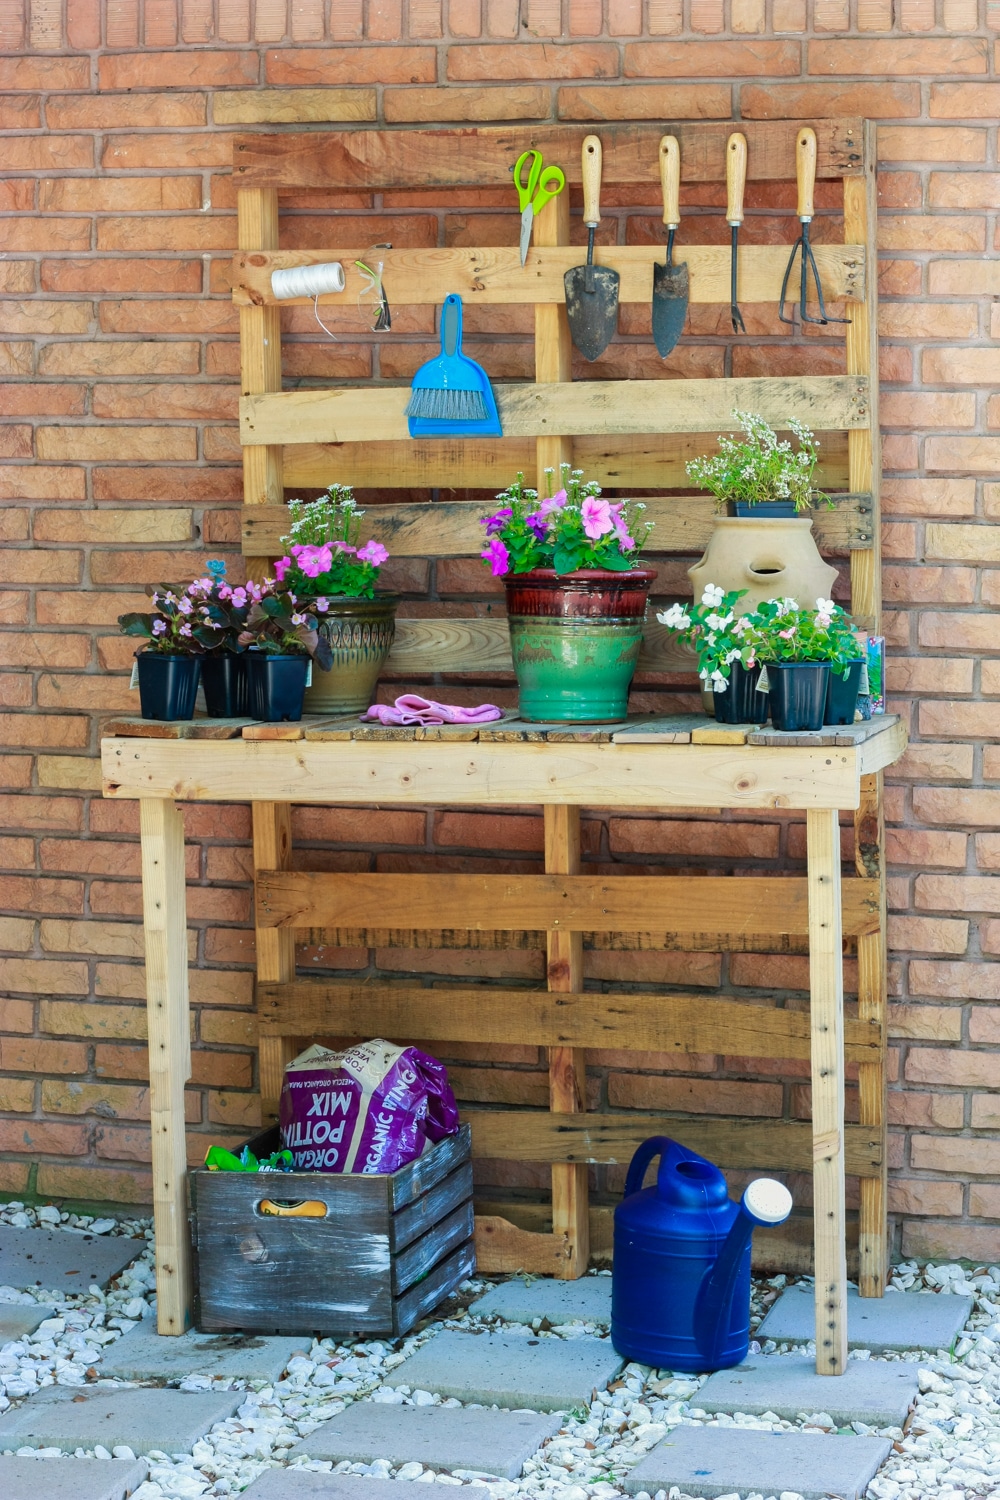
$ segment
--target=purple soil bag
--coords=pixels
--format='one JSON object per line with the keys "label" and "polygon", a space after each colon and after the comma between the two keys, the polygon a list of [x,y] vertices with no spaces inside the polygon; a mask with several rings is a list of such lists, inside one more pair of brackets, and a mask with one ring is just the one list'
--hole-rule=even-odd
{"label": "purple soil bag", "polygon": [[339,1054],[317,1044],[310,1047],[286,1067],[280,1102],[281,1145],[293,1153],[294,1170],[372,1174],[391,1173],[423,1154],[428,1147],[459,1130],[459,1113],[444,1065],[414,1047],[400,1048],[376,1038]]}

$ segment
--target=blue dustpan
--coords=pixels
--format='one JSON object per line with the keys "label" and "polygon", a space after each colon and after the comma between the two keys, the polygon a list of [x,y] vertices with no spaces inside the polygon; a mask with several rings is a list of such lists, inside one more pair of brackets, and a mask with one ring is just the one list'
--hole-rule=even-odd
{"label": "blue dustpan", "polygon": [[502,436],[502,428],[490,382],[484,368],[461,353],[462,323],[462,299],[456,294],[451,294],[443,302],[440,326],[442,353],[420,367],[414,376],[410,399],[406,408],[410,437]]}

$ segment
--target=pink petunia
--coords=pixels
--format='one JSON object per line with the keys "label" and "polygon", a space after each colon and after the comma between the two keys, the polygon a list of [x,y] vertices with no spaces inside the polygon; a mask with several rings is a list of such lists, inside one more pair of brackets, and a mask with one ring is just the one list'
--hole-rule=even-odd
{"label": "pink petunia", "polygon": [[386,548],[378,541],[371,539],[356,553],[358,561],[370,563],[374,567],[380,567],[387,559],[389,554]]}
{"label": "pink petunia", "polygon": [[296,554],[296,560],[299,568],[305,576],[313,579],[329,571],[333,563],[332,549],[328,543],[321,546],[301,546],[294,550]]}
{"label": "pink petunia", "polygon": [[510,556],[507,548],[498,537],[492,537],[485,550],[480,553],[480,557],[491,565],[492,574],[496,577],[502,576],[509,570]]}
{"label": "pink petunia", "polygon": [[275,578],[279,583],[284,581],[286,573],[292,567],[292,558],[285,556],[275,562],[274,568]]}
{"label": "pink petunia", "polygon": [[614,529],[609,502],[589,496],[581,504],[581,517],[585,534],[592,540],[597,540]]}
{"label": "pink petunia", "polygon": [[565,489],[561,489],[552,496],[542,500],[538,508],[538,513],[543,519],[554,511],[563,509],[567,502],[568,497]]}

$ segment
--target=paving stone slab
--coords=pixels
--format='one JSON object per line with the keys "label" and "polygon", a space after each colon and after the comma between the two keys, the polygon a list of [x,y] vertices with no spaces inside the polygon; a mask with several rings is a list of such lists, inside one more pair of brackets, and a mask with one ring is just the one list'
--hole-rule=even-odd
{"label": "paving stone slab", "polygon": [[10,1342],[18,1340],[35,1331],[41,1322],[56,1315],[56,1309],[38,1304],[14,1304],[0,1303],[0,1348]]}
{"label": "paving stone slab", "polygon": [[877,1427],[902,1426],[918,1390],[918,1365],[906,1361],[850,1360],[842,1376],[834,1377],[817,1375],[814,1360],[806,1356],[750,1356],[739,1366],[713,1374],[692,1399],[692,1404],[710,1413],[745,1413],[758,1416],[768,1412],[793,1419],[800,1413],[827,1413],[840,1427],[858,1421]]}
{"label": "paving stone slab", "polygon": [[[856,1288],[848,1287],[848,1343],[851,1348],[863,1347],[875,1351],[920,1349],[947,1350],[964,1327],[973,1309],[973,1298],[951,1294],[887,1292],[883,1298],[861,1298]],[[767,1314],[756,1334],[758,1340],[805,1342],[815,1338],[814,1291],[810,1285],[796,1285],[786,1289]]]}
{"label": "paving stone slab", "polygon": [[604,1389],[624,1363],[609,1341],[590,1336],[568,1339],[549,1336],[529,1339],[522,1334],[490,1332],[478,1334],[447,1330],[437,1334],[393,1371],[394,1385],[407,1385],[470,1402],[541,1411],[569,1410],[590,1403],[593,1391]]}
{"label": "paving stone slab", "polygon": [[0,1226],[0,1284],[24,1290],[40,1286],[66,1293],[79,1292],[85,1294],[90,1284],[95,1283],[103,1287],[145,1249],[145,1240],[119,1236],[96,1236],[59,1230],[25,1229]]}
{"label": "paving stone slab", "polygon": [[531,1324],[535,1318],[547,1319],[552,1326],[575,1321],[581,1321],[609,1325],[611,1317],[611,1276],[586,1276],[574,1281],[564,1281],[551,1278],[540,1278],[527,1282],[517,1279],[497,1285],[471,1305],[470,1311],[479,1316],[497,1316],[509,1322]]}
{"label": "paving stone slab", "polygon": [[394,1466],[415,1460],[433,1469],[478,1471],[506,1479],[519,1478],[525,1461],[562,1426],[562,1414],[541,1415],[531,1412],[457,1408],[400,1406],[371,1402],[357,1402],[316,1429],[291,1450],[290,1457],[302,1454],[317,1459],[370,1463],[377,1458],[386,1458]]}
{"label": "paving stone slab", "polygon": [[97,1459],[8,1457],[0,1457],[0,1495],[5,1500],[126,1500],[145,1479],[148,1467],[145,1460],[101,1460]]}
{"label": "paving stone slab", "polygon": [[891,1450],[891,1442],[882,1438],[790,1432],[771,1433],[753,1429],[690,1425],[675,1428],[626,1478],[624,1484],[627,1494],[650,1493],[676,1485],[685,1493],[710,1500],[737,1492],[743,1496],[755,1493],[770,1497],[790,1490],[806,1500],[823,1500],[832,1495],[841,1500],[858,1500]]}
{"label": "paving stone slab", "polygon": [[67,1387],[49,1387],[35,1394],[20,1407],[0,1417],[0,1449],[25,1446],[62,1448],[66,1452],[103,1445],[108,1450],[125,1444],[138,1454],[158,1449],[170,1453],[186,1451],[217,1422],[233,1415],[246,1396],[242,1391],[192,1393],[152,1388],[75,1390]]}
{"label": "paving stone slab", "polygon": [[181,1379],[191,1374],[271,1381],[280,1377],[293,1353],[308,1353],[310,1339],[233,1334],[217,1335],[189,1332],[179,1336],[160,1336],[153,1329],[140,1326],[132,1330],[106,1349],[99,1366],[100,1376],[133,1380],[160,1379]]}
{"label": "paving stone slab", "polygon": [[[242,1493],[249,1500],[400,1500],[401,1490],[397,1481],[376,1479],[363,1476],[320,1473],[289,1468],[268,1470],[257,1479]],[[481,1485],[462,1486],[462,1500],[490,1500],[490,1492]],[[453,1494],[455,1489],[442,1487],[435,1492],[441,1496]]]}

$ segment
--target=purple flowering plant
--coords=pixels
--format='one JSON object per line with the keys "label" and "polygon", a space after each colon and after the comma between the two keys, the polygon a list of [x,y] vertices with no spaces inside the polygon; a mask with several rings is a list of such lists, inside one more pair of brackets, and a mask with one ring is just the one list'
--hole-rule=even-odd
{"label": "purple flowering plant", "polygon": [[212,655],[241,650],[240,637],[259,590],[257,585],[233,586],[226,581],[224,560],[207,561],[205,576],[194,580],[184,588],[148,587],[153,606],[151,613],[129,612],[118,617],[119,628],[124,635],[147,639],[146,651],[168,655]]}
{"label": "purple flowering plant", "polygon": [[[606,569],[625,573],[642,565],[639,554],[653,527],[642,519],[643,503],[630,500],[610,501],[602,498],[600,486],[594,481],[584,481],[583,472],[563,463],[560,467],[560,488],[540,501],[538,491],[525,485],[523,472],[497,498],[500,507],[479,521],[485,529],[485,546],[480,555],[495,577],[524,573],[536,568],[550,568],[563,575],[581,569]],[[555,471],[547,468],[550,489]]]}
{"label": "purple flowering plant", "polygon": [[373,598],[379,569],[388,557],[387,549],[373,538],[360,545],[360,518],[365,513],[357,505],[349,487],[332,484],[324,494],[310,503],[297,499],[289,502],[290,532],[280,539],[288,552],[275,563],[275,579],[299,597],[308,599],[321,614],[327,612],[329,597]]}
{"label": "purple flowering plant", "polygon": [[313,610],[316,601],[303,600],[277,580],[265,579],[261,585],[254,587],[253,597],[244,628],[239,637],[241,647],[271,655],[309,655],[320,667],[328,670],[332,664],[332,652],[328,639],[318,630],[319,620]]}

